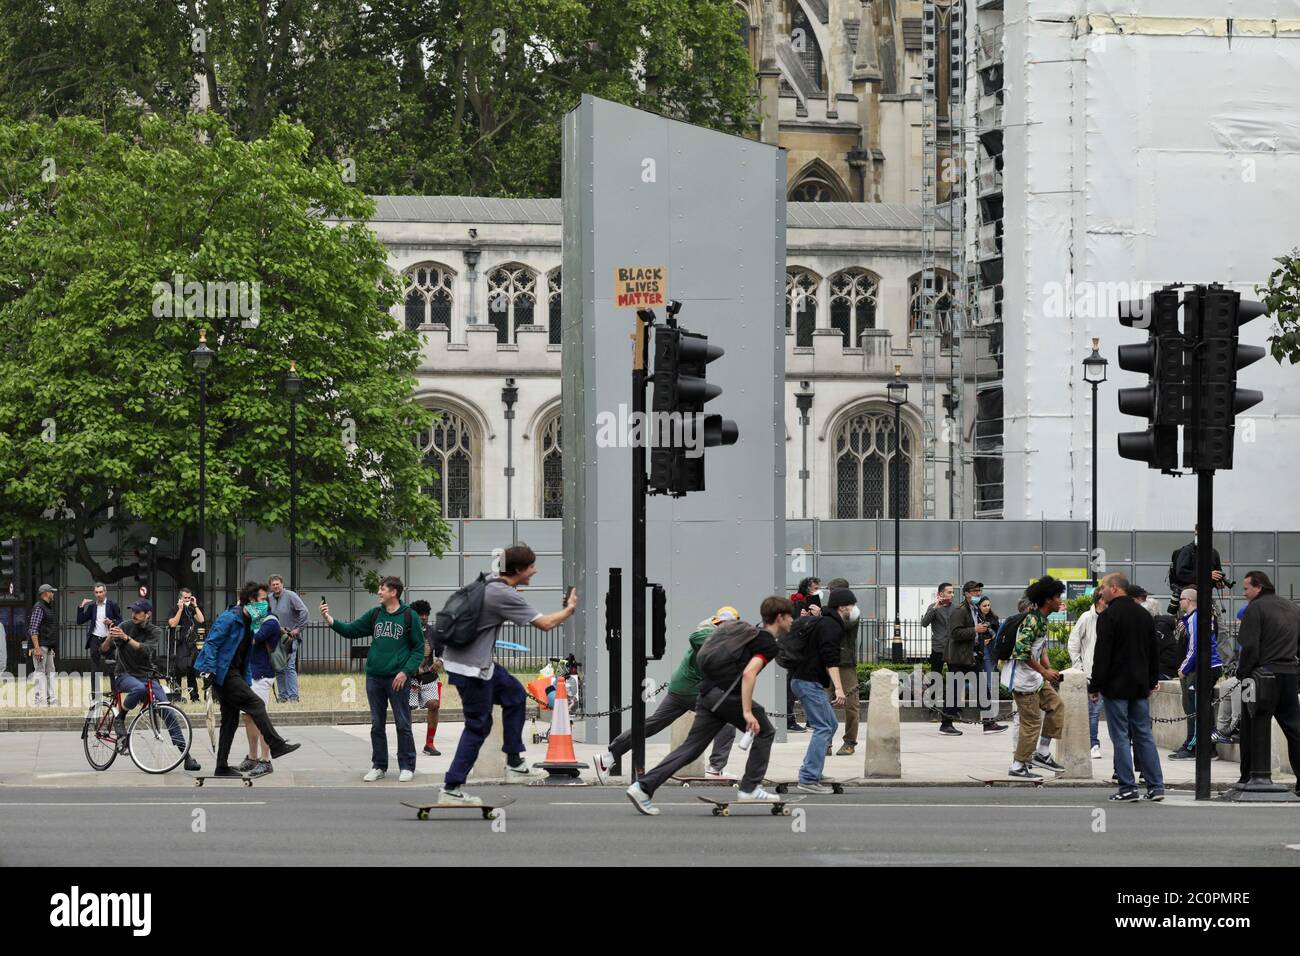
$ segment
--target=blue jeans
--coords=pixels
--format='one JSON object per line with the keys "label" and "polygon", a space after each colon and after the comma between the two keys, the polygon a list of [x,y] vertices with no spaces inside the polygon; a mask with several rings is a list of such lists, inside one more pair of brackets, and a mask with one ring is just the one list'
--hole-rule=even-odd
{"label": "blue jeans", "polygon": [[1099,717],[1103,707],[1103,697],[1099,694],[1096,703],[1089,699],[1089,715],[1090,745],[1094,747],[1099,746]]}
{"label": "blue jeans", "polygon": [[399,691],[392,688],[394,676],[380,677],[366,674],[366,689],[371,715],[372,767],[386,771],[388,767],[386,724],[388,706],[391,701],[398,740],[398,764],[400,769],[415,772],[416,755],[409,702],[409,682]]}
{"label": "blue jeans", "polygon": [[837,727],[837,721],[826,690],[819,684],[807,680],[791,679],[791,690],[802,703],[812,733],[804,759],[799,771],[799,782],[805,784],[817,783],[821,778],[828,746],[831,742]]}
{"label": "blue jeans", "polygon": [[[124,712],[128,712],[144,701],[147,695],[146,682],[140,678],[126,673],[116,676],[116,689],[124,694],[123,704]],[[164,717],[170,731],[172,739],[177,748],[184,751],[186,747],[183,734],[177,721],[170,712],[165,712]],[[154,679],[152,683],[154,699],[158,702],[168,702],[168,697],[160,683]]]}
{"label": "blue jeans", "polygon": [[494,704],[501,706],[503,725],[503,749],[511,766],[517,766],[524,751],[522,732],[525,720],[526,695],[523,686],[498,663],[490,679],[486,680],[448,672],[449,679],[460,695],[464,716],[464,726],[453,761],[444,778],[444,788],[455,789],[465,782],[492,727],[492,708]]}
{"label": "blue jeans", "polygon": [[298,678],[296,667],[300,639],[295,639],[288,657],[285,670],[276,675],[276,686],[278,698],[282,701],[299,701],[299,693]]}
{"label": "blue jeans", "polygon": [[1162,790],[1164,786],[1162,771],[1152,731],[1148,698],[1128,699],[1103,698],[1109,734],[1114,751],[1114,766],[1121,790],[1136,790],[1131,748],[1136,753],[1149,789]]}

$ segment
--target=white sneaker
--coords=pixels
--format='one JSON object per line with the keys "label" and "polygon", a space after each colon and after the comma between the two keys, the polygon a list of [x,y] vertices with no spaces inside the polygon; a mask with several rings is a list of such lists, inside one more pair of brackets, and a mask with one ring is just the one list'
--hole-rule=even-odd
{"label": "white sneaker", "polygon": [[1096,745],[1091,748],[1091,759],[1101,759],[1102,755],[1100,746]]}
{"label": "white sneaker", "polygon": [[705,770],[705,776],[707,779],[726,780],[734,780],[735,778],[727,774],[725,770],[716,770],[710,767]]}
{"label": "white sneaker", "polygon": [[611,753],[607,752],[592,757],[592,762],[597,780],[600,785],[607,785],[610,781],[610,776],[615,760]]}
{"label": "white sneaker", "polygon": [[439,793],[438,806],[483,806],[481,797],[466,794],[459,788],[448,788],[444,786]]}
{"label": "white sneaker", "polygon": [[834,792],[833,788],[819,782],[810,784],[802,783],[798,783],[796,787],[800,792],[816,794],[830,794]]}
{"label": "white sneaker", "polygon": [[538,768],[532,767],[525,761],[516,767],[507,765],[505,773],[505,778],[508,782],[515,780],[525,780],[533,778],[540,778],[546,776],[545,772]]}
{"label": "white sneaker", "polygon": [[404,769],[400,771],[399,782],[410,782],[414,777],[414,771]]}
{"label": "white sneaker", "polygon": [[365,774],[363,778],[363,782],[373,782],[382,778],[386,775],[386,771],[377,768],[373,768]]}
{"label": "white sneaker", "polygon": [[639,781],[628,787],[625,794],[639,812],[645,815],[658,815],[660,810],[652,804],[650,796],[642,790]]}
{"label": "white sneaker", "polygon": [[738,789],[737,802],[749,802],[772,803],[783,802],[783,798],[778,795],[767,792],[761,785],[757,785],[753,791],[748,792]]}

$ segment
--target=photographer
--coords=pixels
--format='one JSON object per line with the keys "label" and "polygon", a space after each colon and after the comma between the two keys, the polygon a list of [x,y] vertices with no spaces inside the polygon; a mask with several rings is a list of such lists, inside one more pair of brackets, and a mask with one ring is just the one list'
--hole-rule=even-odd
{"label": "photographer", "polygon": [[[1198,586],[1197,545],[1199,534],[1199,528],[1194,526],[1194,539],[1172,554],[1168,575],[1171,591],[1168,613],[1175,616],[1180,614],[1179,599],[1184,589]],[[1214,589],[1230,588],[1236,582],[1228,582],[1223,572],[1219,553],[1211,547],[1211,584]]]}
{"label": "photographer", "polygon": [[[125,714],[147,697],[147,684],[152,683],[153,695],[158,702],[166,702],[169,698],[160,683],[151,679],[151,671],[162,640],[162,629],[150,622],[152,603],[142,598],[128,607],[133,620],[123,626],[112,625],[99,649],[106,654],[116,652],[117,662],[115,689],[124,694],[123,711],[116,716],[115,729],[119,739],[126,740]],[[167,716],[173,741],[179,750],[186,751],[186,744],[180,728],[169,712]],[[200,770],[200,766],[187,751],[184,763],[185,770],[192,772]]]}
{"label": "photographer", "polygon": [[168,621],[168,626],[177,629],[175,660],[177,684],[179,689],[182,680],[188,683],[190,701],[199,702],[197,675],[192,665],[197,652],[197,625],[205,623],[205,619],[192,592],[187,588],[181,588],[176,612]]}

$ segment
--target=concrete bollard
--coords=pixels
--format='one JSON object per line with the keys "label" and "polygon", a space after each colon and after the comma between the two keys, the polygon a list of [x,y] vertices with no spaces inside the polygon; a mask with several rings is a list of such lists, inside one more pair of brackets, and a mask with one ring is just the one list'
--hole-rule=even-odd
{"label": "concrete bollard", "polygon": [[900,682],[899,673],[882,667],[874,671],[870,679],[870,698],[867,709],[867,741],[864,778],[901,779],[901,739]]}
{"label": "concrete bollard", "polygon": [[470,774],[469,783],[501,782],[505,777],[506,757],[503,751],[503,722],[500,708],[493,708],[491,729],[480,750],[478,758]]}
{"label": "concrete bollard", "polygon": [[1063,672],[1063,679],[1059,693],[1064,706],[1064,721],[1062,735],[1057,744],[1058,753],[1057,759],[1066,768],[1061,779],[1080,780],[1092,780],[1092,766],[1088,711],[1087,680],[1082,670],[1068,669]]}
{"label": "concrete bollard", "polygon": [[[673,722],[670,727],[671,740],[670,751],[674,751],[685,742],[693,726],[694,712],[683,715]],[[712,744],[697,759],[678,770],[675,776],[682,777],[703,777],[705,772],[705,755],[711,752]]]}

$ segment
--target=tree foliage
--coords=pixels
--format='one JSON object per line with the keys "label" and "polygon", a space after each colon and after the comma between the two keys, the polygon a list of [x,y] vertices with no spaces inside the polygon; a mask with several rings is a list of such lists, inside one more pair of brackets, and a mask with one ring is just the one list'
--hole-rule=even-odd
{"label": "tree foliage", "polygon": [[753,127],[752,68],[739,34],[739,8],[726,0],[379,0],[280,0],[181,0],[165,3],[112,0],[9,0],[0,9],[0,109],[17,119],[80,114],[97,118],[111,129],[132,126],[143,111],[176,119],[205,99],[240,139],[263,138],[280,114],[302,122],[313,134],[311,156],[355,163],[356,183],[364,192],[552,197],[560,193],[560,119],[585,92],[722,130],[743,134]]}
{"label": "tree foliage", "polygon": [[1275,332],[1269,339],[1272,357],[1280,363],[1286,358],[1292,365],[1300,361],[1300,249],[1296,249],[1289,255],[1284,255],[1275,260],[1279,265],[1270,276],[1266,285],[1258,288],[1268,313],[1276,322]]}
{"label": "tree foliage", "polygon": [[[432,415],[411,401],[420,343],[387,313],[401,296],[384,247],[365,225],[371,201],[341,181],[337,166],[307,162],[309,133],[284,119],[272,123],[265,137],[248,143],[235,138],[220,117],[205,113],[178,123],[148,117],[130,138],[85,118],[0,125],[0,401],[0,537],[16,535],[68,550],[99,579],[118,580],[129,570],[98,567],[87,544],[98,529],[134,519],[157,535],[184,534],[183,554],[190,554],[198,521],[199,387],[189,356],[204,329],[217,358],[207,377],[207,527],[210,533],[238,533],[242,521],[283,528],[289,514],[288,407],[282,384],[292,359],[305,382],[298,409],[299,538],[317,547],[333,571],[357,567],[361,558],[386,558],[391,541],[416,538],[440,553],[449,536],[435,500],[421,491],[433,478],[411,441]],[[193,581],[188,562],[160,565],[180,581]],[[212,296],[243,282],[238,300]]]}

